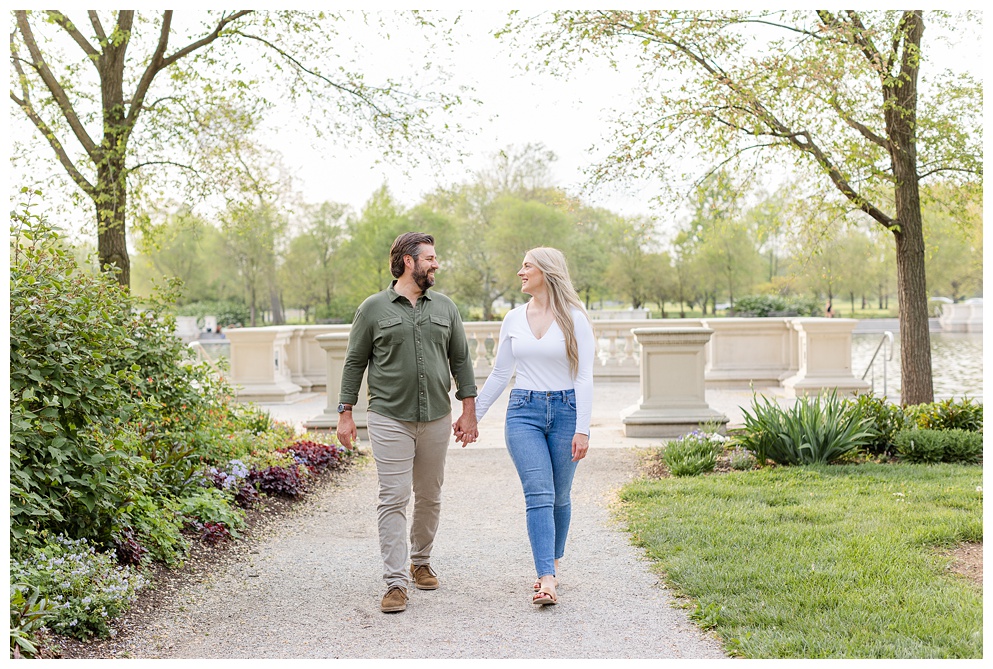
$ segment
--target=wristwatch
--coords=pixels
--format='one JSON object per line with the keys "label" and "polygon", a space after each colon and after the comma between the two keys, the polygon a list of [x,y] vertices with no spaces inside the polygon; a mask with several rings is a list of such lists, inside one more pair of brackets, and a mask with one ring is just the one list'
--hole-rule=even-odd
{"label": "wristwatch", "polygon": [[347,404],[339,403],[339,404],[337,408],[337,412],[340,414],[345,412],[348,411],[350,412],[352,410],[352,406]]}

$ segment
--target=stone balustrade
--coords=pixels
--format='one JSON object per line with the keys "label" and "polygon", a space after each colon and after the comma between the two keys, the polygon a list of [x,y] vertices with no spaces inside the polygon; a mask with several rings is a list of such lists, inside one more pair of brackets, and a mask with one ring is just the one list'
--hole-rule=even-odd
{"label": "stone balustrade", "polygon": [[943,332],[983,332],[983,298],[971,298],[962,302],[942,305],[939,321]]}
{"label": "stone balustrade", "polygon": [[[800,395],[831,388],[861,393],[864,384],[851,374],[851,336],[856,320],[848,319],[782,317],[768,318],[643,319],[592,321],[599,348],[593,378],[603,380],[637,380],[642,373],[642,347],[632,330],[643,328],[704,328],[712,331],[705,345],[703,376],[707,387],[781,387]],[[307,325],[227,329],[225,333],[231,343],[231,380],[241,401],[289,402],[306,392],[329,392],[337,388],[340,379],[331,379],[326,335],[347,335],[350,325]],[[501,322],[466,322],[465,328],[478,384],[482,383],[491,371]]]}

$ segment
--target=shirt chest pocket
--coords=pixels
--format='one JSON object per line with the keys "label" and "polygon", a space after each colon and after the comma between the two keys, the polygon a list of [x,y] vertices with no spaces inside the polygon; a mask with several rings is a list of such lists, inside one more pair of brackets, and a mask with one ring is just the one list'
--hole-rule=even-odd
{"label": "shirt chest pocket", "polygon": [[404,340],[404,329],[402,326],[402,318],[394,316],[381,319],[378,322],[379,330],[378,341],[382,346],[391,347],[401,344]]}
{"label": "shirt chest pocket", "polygon": [[433,341],[447,345],[450,339],[451,333],[451,319],[440,315],[430,315],[430,336]]}

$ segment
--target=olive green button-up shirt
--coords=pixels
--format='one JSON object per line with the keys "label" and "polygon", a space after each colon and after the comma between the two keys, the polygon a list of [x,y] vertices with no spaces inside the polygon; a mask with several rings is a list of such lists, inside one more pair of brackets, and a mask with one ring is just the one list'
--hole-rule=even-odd
{"label": "olive green button-up shirt", "polygon": [[368,410],[397,420],[413,422],[427,422],[442,418],[451,411],[450,389],[453,376],[457,386],[456,399],[475,397],[477,393],[472,363],[462,321],[457,308],[449,297],[429,290],[412,306],[408,299],[394,290],[395,280],[389,288],[366,299],[357,310],[351,327],[342,375],[339,402],[356,404],[363,374],[368,367]]}

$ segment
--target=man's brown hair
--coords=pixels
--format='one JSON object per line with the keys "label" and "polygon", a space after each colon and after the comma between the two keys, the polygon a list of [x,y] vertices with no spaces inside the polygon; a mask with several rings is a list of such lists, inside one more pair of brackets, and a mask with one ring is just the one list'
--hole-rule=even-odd
{"label": "man's brown hair", "polygon": [[410,255],[416,260],[420,252],[420,246],[423,244],[434,245],[435,241],[432,235],[419,232],[409,232],[400,235],[396,238],[391,248],[390,255],[390,263],[391,273],[394,278],[398,278],[403,274],[404,268],[403,256]]}

